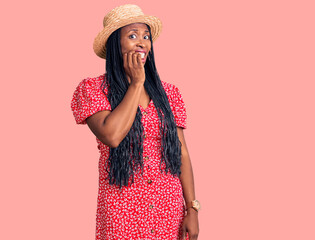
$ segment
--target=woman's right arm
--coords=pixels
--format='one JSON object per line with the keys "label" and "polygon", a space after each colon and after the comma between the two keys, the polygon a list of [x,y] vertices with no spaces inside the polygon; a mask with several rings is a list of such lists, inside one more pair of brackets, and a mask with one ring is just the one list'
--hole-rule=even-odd
{"label": "woman's right arm", "polygon": [[128,133],[134,121],[137,111],[139,105],[139,101],[143,91],[144,87],[145,75],[144,66],[141,60],[141,55],[132,51],[123,55],[124,62],[124,66],[127,77],[130,81],[129,87],[123,99],[117,107],[112,111],[104,110],[96,113],[86,119],[87,124],[96,137],[103,143],[113,148],[116,148]]}

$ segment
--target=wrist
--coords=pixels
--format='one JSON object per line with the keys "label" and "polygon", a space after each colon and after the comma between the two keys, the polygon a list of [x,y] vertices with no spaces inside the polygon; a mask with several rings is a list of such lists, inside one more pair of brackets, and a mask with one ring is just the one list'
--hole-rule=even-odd
{"label": "wrist", "polygon": [[190,201],[187,203],[186,204],[186,210],[191,209],[192,209],[197,212],[200,210],[201,206],[199,201],[195,199],[195,200]]}
{"label": "wrist", "polygon": [[198,211],[191,207],[186,210],[188,216],[189,215],[194,215],[198,214]]}
{"label": "wrist", "polygon": [[144,82],[140,82],[136,81],[138,82],[132,81],[129,86],[131,86],[137,88],[142,88],[144,84]]}

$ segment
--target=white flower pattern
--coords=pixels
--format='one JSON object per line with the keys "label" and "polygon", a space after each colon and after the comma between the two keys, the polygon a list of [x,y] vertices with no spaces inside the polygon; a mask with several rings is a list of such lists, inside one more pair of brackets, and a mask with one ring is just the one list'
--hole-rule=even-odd
{"label": "white flower pattern", "polygon": [[[143,116],[142,120],[145,136],[143,150],[144,173],[141,175],[140,170],[136,172],[134,182],[131,186],[123,186],[120,190],[118,186],[109,184],[108,180],[105,180],[108,175],[105,168],[109,154],[109,147],[96,138],[98,148],[100,153],[99,164],[99,184],[96,219],[96,240],[132,239],[143,240],[155,239],[160,240],[170,240],[181,239],[183,219],[185,215],[185,202],[183,196],[182,186],[179,178],[174,176],[169,173],[161,172],[159,167],[161,158],[161,137],[159,131],[157,112],[152,100],[145,110],[140,104],[139,106]],[[106,74],[97,77],[84,79],[80,82],[75,91],[71,103],[71,109],[77,124],[86,124],[86,118],[99,111],[106,110],[111,110],[110,104],[101,89],[101,84]],[[179,90],[175,85],[162,81],[163,86],[167,95],[177,126],[185,128],[187,120],[186,109],[182,96]],[[165,168],[164,161],[161,169]],[[185,239],[190,239],[187,234]]]}

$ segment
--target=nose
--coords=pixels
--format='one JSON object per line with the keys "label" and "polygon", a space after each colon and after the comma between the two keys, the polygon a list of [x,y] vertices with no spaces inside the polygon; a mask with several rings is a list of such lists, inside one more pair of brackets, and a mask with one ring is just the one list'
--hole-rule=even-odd
{"label": "nose", "polygon": [[145,47],[144,43],[140,40],[137,45],[138,46],[144,48]]}

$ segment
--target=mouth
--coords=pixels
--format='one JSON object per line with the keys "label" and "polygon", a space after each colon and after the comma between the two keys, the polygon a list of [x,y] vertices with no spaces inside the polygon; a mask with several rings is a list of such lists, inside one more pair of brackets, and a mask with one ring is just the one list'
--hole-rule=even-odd
{"label": "mouth", "polygon": [[142,60],[143,58],[144,60],[145,54],[144,52],[140,52]]}
{"label": "mouth", "polygon": [[145,56],[146,52],[144,51],[135,51],[138,52],[141,54],[141,59],[144,60],[145,58]]}

